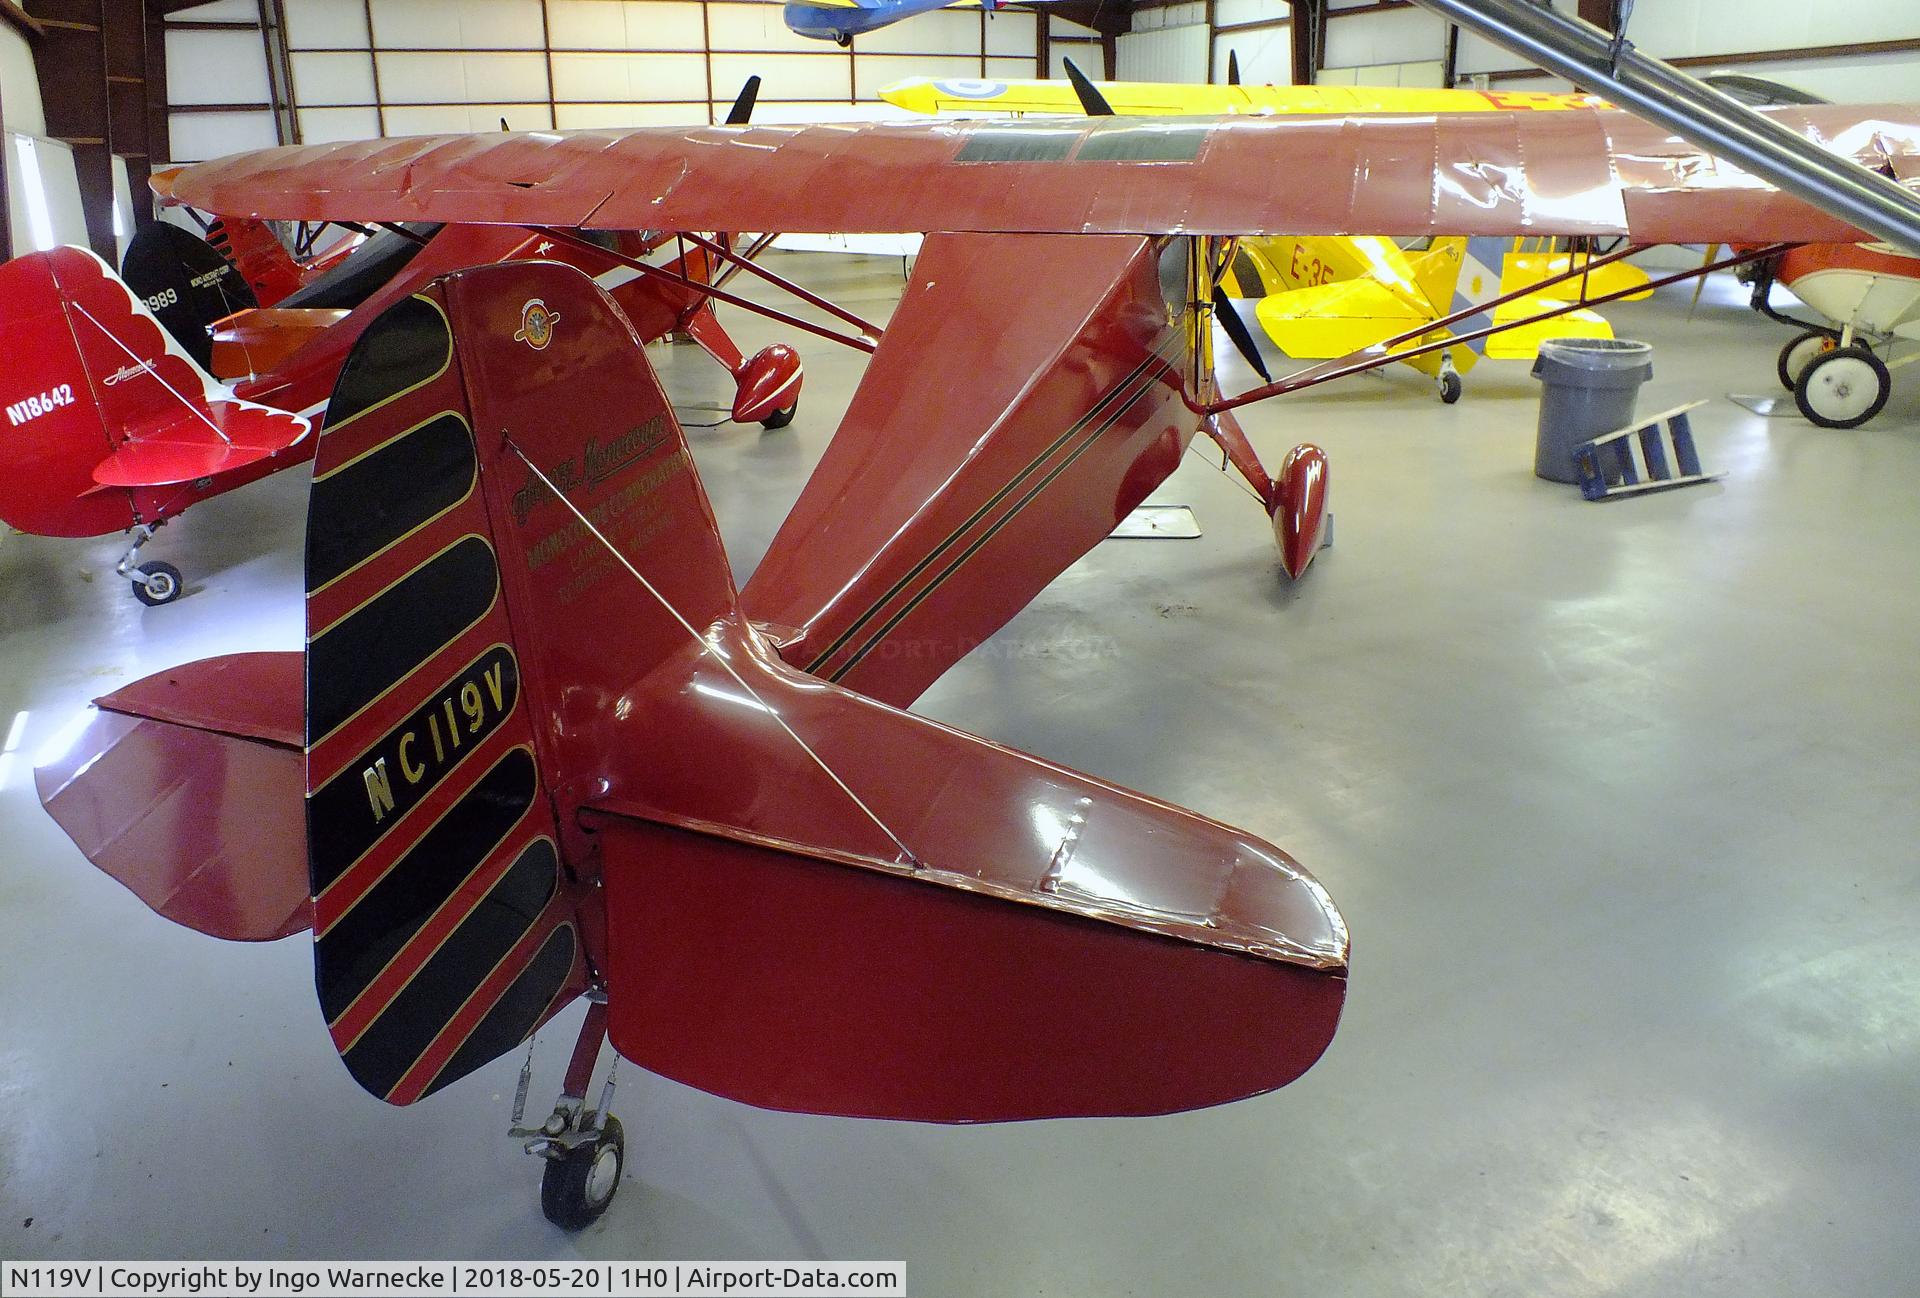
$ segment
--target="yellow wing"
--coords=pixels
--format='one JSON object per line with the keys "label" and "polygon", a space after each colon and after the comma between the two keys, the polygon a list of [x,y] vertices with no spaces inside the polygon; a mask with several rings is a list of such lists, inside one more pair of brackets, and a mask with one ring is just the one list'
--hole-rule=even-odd
{"label": "yellow wing", "polygon": [[1338,357],[1381,342],[1430,317],[1375,280],[1360,278],[1278,292],[1260,300],[1254,312],[1266,333],[1283,352],[1296,359],[1324,359]]}
{"label": "yellow wing", "polygon": [[[1095,84],[1117,114],[1146,116],[1406,113],[1592,109],[1609,105],[1592,95],[1389,87],[1184,85],[1172,83],[1104,82]],[[880,89],[882,100],[914,112],[971,111],[1081,115],[1083,110],[1069,83],[1063,80],[973,80],[910,78]]]}

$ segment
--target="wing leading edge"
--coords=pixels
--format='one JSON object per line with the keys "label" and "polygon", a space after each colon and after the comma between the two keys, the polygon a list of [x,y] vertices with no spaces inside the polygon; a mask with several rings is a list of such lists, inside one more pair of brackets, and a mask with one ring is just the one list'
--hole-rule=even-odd
{"label": "wing leading edge", "polygon": [[[1627,236],[1643,242],[1851,240],[1857,230],[1618,110],[1587,113],[1494,112],[1458,115],[902,123],[676,128],[433,136],[263,150],[193,166],[175,180],[175,196],[202,209],[274,219],[427,220],[616,229],[772,229],[800,233],[931,231],[1170,234],[1546,234]],[[1920,107],[1816,106],[1776,110],[1774,116],[1833,151],[1878,168],[1909,168],[1920,151]]]}

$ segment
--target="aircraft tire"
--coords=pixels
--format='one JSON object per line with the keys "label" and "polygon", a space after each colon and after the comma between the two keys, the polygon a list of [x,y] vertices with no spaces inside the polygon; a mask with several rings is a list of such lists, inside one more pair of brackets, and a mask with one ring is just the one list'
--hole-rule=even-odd
{"label": "aircraft tire", "polygon": [[1779,353],[1777,363],[1777,375],[1783,387],[1790,392],[1794,391],[1800,376],[1814,359],[1837,346],[1837,339],[1830,333],[1820,330],[1809,330],[1798,335],[1783,346]]}
{"label": "aircraft tire", "polygon": [[783,409],[775,411],[766,418],[760,421],[764,429],[771,431],[785,428],[792,423],[797,413],[798,403],[797,398],[793,404]]}
{"label": "aircraft tire", "polygon": [[[624,1169],[624,1133],[619,1118],[609,1115],[597,1141],[583,1144],[547,1162],[542,1176],[541,1209],[550,1222],[568,1232],[581,1231],[605,1214],[617,1192]],[[583,1126],[590,1126],[596,1116],[588,1112],[581,1120]]]}
{"label": "aircraft tire", "polygon": [[1440,396],[1444,404],[1450,405],[1456,403],[1463,393],[1463,383],[1458,373],[1453,371],[1444,371],[1440,377],[1439,382]]}
{"label": "aircraft tire", "polygon": [[172,602],[180,596],[184,588],[183,574],[176,566],[159,561],[139,565],[135,570],[140,576],[131,580],[131,589],[136,599],[146,606],[161,606]]}
{"label": "aircraft tire", "polygon": [[1878,414],[1890,397],[1891,377],[1886,365],[1868,349],[1857,345],[1835,349],[1815,358],[1802,373],[1794,389],[1795,402],[1802,415],[1818,427],[1846,430],[1861,426]]}

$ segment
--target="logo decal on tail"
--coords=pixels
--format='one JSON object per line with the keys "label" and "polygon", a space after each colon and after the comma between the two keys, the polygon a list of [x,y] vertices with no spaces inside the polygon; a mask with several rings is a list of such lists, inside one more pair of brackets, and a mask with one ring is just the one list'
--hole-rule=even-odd
{"label": "logo decal on tail", "polygon": [[552,341],[554,327],[560,319],[559,314],[549,310],[541,299],[535,298],[527,301],[522,308],[520,329],[513,335],[514,341],[524,342],[535,351],[544,350]]}

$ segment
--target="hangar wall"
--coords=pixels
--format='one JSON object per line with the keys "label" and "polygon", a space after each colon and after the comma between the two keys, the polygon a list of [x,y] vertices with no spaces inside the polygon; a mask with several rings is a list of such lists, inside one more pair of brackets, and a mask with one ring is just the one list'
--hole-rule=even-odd
{"label": "hangar wall", "polygon": [[[497,129],[502,119],[516,129],[707,123],[722,118],[748,75],[764,77],[756,121],[828,120],[889,115],[896,111],[876,100],[877,88],[905,76],[1033,77],[1038,65],[1041,19],[1028,12],[941,11],[863,36],[852,50],[795,36],[783,24],[780,5],[762,0],[284,0],[286,56],[297,136],[307,143],[375,136]],[[260,37],[258,0],[216,0],[169,18],[167,48],[173,93],[172,150],[177,162],[275,143],[269,63]],[[1057,35],[1070,38],[1073,26],[1054,19]]]}
{"label": "hangar wall", "polygon": [[5,220],[0,235],[0,253],[8,256],[69,243],[84,245],[89,241],[72,147],[48,136],[31,45],[21,28],[0,22],[0,158]]}
{"label": "hangar wall", "polygon": [[[1920,98],[1920,7],[1911,0],[1857,0],[1838,9],[1796,4],[1756,4],[1748,0],[1662,0],[1635,7],[1627,33],[1639,48],[1694,71],[1735,71],[1772,78],[1842,103]],[[1463,31],[1449,56],[1448,26],[1442,18],[1403,0],[1331,0],[1316,81],[1331,83],[1442,85],[1450,70],[1455,84],[1488,83],[1515,89],[1565,87],[1502,48]],[[1133,13],[1132,31],[1119,38],[1117,59],[1121,78],[1225,81],[1229,51],[1237,51],[1244,80],[1282,84],[1292,81],[1291,50],[1294,6],[1285,0],[1142,0]],[[1577,0],[1552,0],[1559,12],[1576,12]]]}

